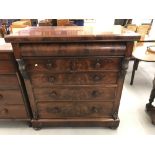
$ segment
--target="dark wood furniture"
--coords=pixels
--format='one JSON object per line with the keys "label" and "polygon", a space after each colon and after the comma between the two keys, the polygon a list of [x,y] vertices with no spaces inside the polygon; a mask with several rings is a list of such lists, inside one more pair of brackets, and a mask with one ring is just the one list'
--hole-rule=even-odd
{"label": "dark wood furniture", "polygon": [[21,79],[13,53],[11,44],[9,43],[5,43],[4,39],[2,38],[0,38],[0,121],[7,120],[21,120],[25,121],[30,122],[31,116],[31,115],[28,108],[28,103],[27,99],[25,95],[25,92],[23,88],[22,79]]}
{"label": "dark wood furniture", "polygon": [[133,48],[134,41],[140,39],[139,35],[127,31],[120,26],[115,26],[112,28],[107,30],[99,29],[95,27],[77,27],[79,26],[70,27],[64,26],[66,27],[36,27],[21,31],[17,33],[5,37],[6,42],[11,42],[14,50],[14,54],[19,66],[22,75],[24,79],[30,102],[33,114],[32,124],[35,129],[37,129],[47,125],[56,126],[88,126],[95,127],[102,126],[106,127],[117,128],[119,124],[118,112],[119,108],[123,84],[128,64]]}
{"label": "dark wood furniture", "polygon": [[153,86],[150,96],[149,101],[150,102],[146,104],[146,110],[150,116],[152,123],[153,124],[155,125],[155,108],[152,104],[154,100],[155,96],[155,78],[154,78],[153,82]]}
{"label": "dark wood furniture", "polygon": [[143,46],[135,47],[134,52],[133,50],[132,56],[134,57],[134,61],[132,73],[131,78],[130,85],[134,85],[133,84],[135,73],[138,68],[139,63],[140,61],[149,62],[155,62],[155,52],[150,52],[146,49],[148,49],[148,47],[153,46],[155,46],[155,44],[152,42],[145,42]]}

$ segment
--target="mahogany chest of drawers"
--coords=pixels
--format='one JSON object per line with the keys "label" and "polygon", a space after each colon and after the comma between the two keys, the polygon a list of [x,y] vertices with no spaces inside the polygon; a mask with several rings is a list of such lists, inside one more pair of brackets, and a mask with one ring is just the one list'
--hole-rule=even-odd
{"label": "mahogany chest of drawers", "polygon": [[118,112],[125,74],[127,69],[128,63],[133,47],[134,41],[138,40],[141,36],[124,31],[120,26],[117,34],[113,30],[107,33],[95,31],[97,30],[92,27],[37,27],[24,30],[14,35],[7,36],[5,39],[7,42],[11,42],[13,47],[15,56],[17,61],[22,75],[24,79],[32,110],[33,113],[32,126],[37,129],[47,125],[54,126],[85,126],[96,127],[101,126],[106,127],[117,128],[119,124]]}
{"label": "mahogany chest of drawers", "polygon": [[[27,104],[27,99],[25,96],[21,79],[13,53],[11,44],[9,43],[4,43],[0,45],[0,120],[23,120],[31,122],[30,121],[30,115]],[[0,43],[4,42],[3,39],[0,39]]]}

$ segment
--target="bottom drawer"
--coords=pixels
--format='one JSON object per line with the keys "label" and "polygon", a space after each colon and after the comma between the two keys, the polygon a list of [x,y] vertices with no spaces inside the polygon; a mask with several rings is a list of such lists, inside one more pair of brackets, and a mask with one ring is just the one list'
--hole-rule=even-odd
{"label": "bottom drawer", "polygon": [[22,119],[27,118],[27,115],[26,110],[24,106],[25,105],[2,105],[4,106],[0,106],[0,119]]}
{"label": "bottom drawer", "polygon": [[74,117],[102,117],[109,116],[112,114],[113,106],[114,103],[112,102],[79,102],[73,101],[75,102],[42,102],[37,104],[38,110],[39,118],[62,118],[67,117],[65,118]]}

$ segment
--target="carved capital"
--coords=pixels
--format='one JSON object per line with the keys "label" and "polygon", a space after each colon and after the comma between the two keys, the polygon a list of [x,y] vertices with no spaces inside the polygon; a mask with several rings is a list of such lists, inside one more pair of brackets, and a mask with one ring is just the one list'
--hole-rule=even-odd
{"label": "carved capital", "polygon": [[122,61],[120,73],[120,78],[124,78],[126,74],[128,68],[129,58],[124,58]]}

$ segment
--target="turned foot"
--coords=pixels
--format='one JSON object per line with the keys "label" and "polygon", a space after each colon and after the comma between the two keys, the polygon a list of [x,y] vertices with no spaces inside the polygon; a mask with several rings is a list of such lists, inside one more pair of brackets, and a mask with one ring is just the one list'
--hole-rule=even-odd
{"label": "turned foot", "polygon": [[41,129],[41,126],[33,126],[33,129],[37,131]]}
{"label": "turned foot", "polygon": [[148,103],[146,105],[146,110],[147,112],[155,110],[155,108],[152,104]]}

